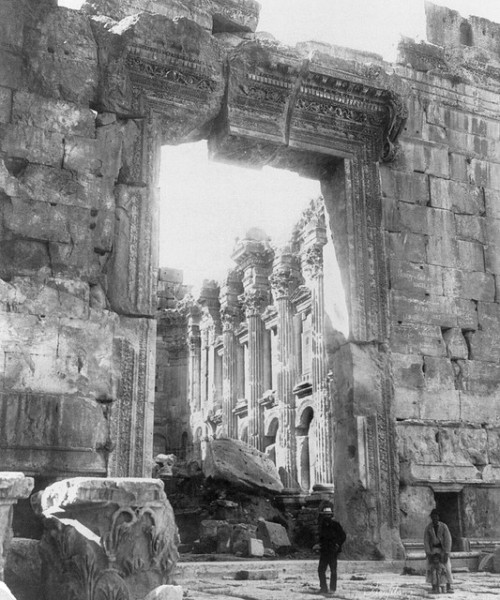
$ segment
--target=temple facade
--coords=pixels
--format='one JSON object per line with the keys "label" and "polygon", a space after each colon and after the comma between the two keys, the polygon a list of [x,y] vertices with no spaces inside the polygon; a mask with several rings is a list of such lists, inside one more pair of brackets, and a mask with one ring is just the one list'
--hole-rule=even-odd
{"label": "temple facade", "polygon": [[160,271],[159,292],[156,401],[155,406],[155,451],[172,452],[184,457],[201,458],[203,441],[209,438],[226,437],[240,440],[269,455],[277,466],[284,486],[291,491],[308,493],[314,489],[328,490],[333,487],[333,401],[331,357],[342,336],[325,309],[324,254],[327,238],[324,201],[321,197],[311,203],[295,228],[289,244],[276,249],[262,230],[252,229],[236,243],[232,257],[236,265],[220,283],[205,281],[197,301],[192,297],[176,271],[165,269]]}

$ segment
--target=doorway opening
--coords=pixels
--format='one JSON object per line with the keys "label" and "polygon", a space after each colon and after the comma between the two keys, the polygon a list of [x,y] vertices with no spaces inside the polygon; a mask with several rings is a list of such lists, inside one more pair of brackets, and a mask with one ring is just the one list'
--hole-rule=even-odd
{"label": "doorway opening", "polygon": [[434,492],[436,506],[440,516],[440,520],[448,526],[452,539],[452,551],[458,551],[462,548],[461,541],[463,534],[462,505],[462,492]]}

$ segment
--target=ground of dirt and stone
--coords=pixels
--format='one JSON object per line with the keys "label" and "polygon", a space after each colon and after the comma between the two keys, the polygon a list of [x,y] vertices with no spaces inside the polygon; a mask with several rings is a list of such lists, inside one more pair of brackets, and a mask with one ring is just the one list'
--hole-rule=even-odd
{"label": "ground of dirt and stone", "polygon": [[224,562],[217,560],[211,562],[180,562],[177,567],[175,583],[182,586],[184,598],[188,600],[227,600],[231,599],[254,600],[295,600],[330,596],[335,598],[353,600],[363,599],[370,600],[410,600],[421,598],[446,596],[458,600],[489,600],[500,595],[500,574],[469,572],[454,573],[454,594],[431,595],[430,587],[423,576],[403,575],[404,561],[387,562],[339,561],[339,572],[337,592],[333,595],[319,595],[317,576],[317,560],[241,561]]}

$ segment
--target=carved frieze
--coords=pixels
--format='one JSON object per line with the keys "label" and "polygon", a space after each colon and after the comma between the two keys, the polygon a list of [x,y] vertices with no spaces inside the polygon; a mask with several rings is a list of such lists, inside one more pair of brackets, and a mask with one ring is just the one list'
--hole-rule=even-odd
{"label": "carved frieze", "polygon": [[307,151],[321,155],[348,157],[359,145],[367,148],[373,160],[390,160],[394,152],[394,145],[406,118],[406,109],[400,95],[393,90],[394,83],[379,65],[361,65],[334,57],[305,58],[299,51],[263,42],[254,42],[239,47],[230,58],[227,119],[213,138],[212,153],[224,157],[226,150],[233,149],[237,139],[247,139],[250,149],[257,139],[261,143],[270,142],[271,146],[263,148],[261,164],[275,164],[285,166],[287,154],[293,159],[294,151]]}

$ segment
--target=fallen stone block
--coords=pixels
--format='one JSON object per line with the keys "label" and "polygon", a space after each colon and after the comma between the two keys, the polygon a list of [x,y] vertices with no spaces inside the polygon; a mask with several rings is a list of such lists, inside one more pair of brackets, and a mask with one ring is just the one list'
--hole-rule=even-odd
{"label": "fallen stone block", "polygon": [[480,560],[479,564],[478,569],[479,572],[492,572],[493,570],[494,555],[492,554],[488,554],[484,556]]}
{"label": "fallen stone block", "polygon": [[251,538],[248,541],[248,555],[255,557],[264,557],[264,545],[261,539]]}
{"label": "fallen stone block", "polygon": [[169,585],[163,585],[153,590],[148,594],[144,600],[182,600],[183,596],[183,589],[181,586]]}
{"label": "fallen stone block", "polygon": [[286,530],[282,525],[276,523],[260,520],[257,526],[257,537],[262,540],[265,548],[270,548],[278,553],[287,551],[292,546]]}
{"label": "fallen stone block", "polygon": [[270,570],[257,570],[259,571],[241,570],[235,573],[235,580],[274,580],[278,578],[278,574],[277,570],[268,569]]}

